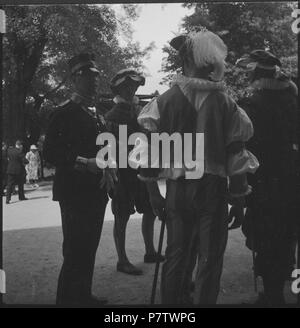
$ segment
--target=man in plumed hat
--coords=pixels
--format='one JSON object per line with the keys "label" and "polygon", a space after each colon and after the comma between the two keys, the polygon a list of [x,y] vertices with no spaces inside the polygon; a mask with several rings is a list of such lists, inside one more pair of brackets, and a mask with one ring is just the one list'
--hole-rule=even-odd
{"label": "man in plumed hat", "polygon": [[[194,138],[196,133],[204,133],[204,173],[190,175],[203,166],[200,162],[193,168],[186,166],[176,167],[170,163],[171,169],[162,167],[156,171],[146,168],[141,170],[141,179],[146,181],[158,178],[167,178],[166,204],[162,202],[158,187],[156,182],[148,182],[151,203],[155,213],[161,213],[164,206],[166,213],[167,243],[166,260],[163,264],[161,282],[161,295],[163,304],[215,304],[219,293],[224,253],[227,241],[228,220],[227,215],[227,199],[236,206],[236,215],[242,220],[243,214],[244,196],[252,191],[246,180],[246,172],[254,172],[258,164],[255,157],[245,149],[244,143],[253,135],[252,124],[245,112],[226,94],[222,80],[225,68],[224,63],[228,49],[218,35],[206,30],[202,30],[174,38],[170,43],[178,52],[181,63],[182,73],[174,76],[169,90],[144,107],[138,117],[138,122],[150,132],[180,133],[183,137],[184,133],[191,133]],[[190,297],[192,275],[197,262],[193,300]],[[192,157],[196,154],[193,148]],[[230,183],[227,187],[227,177]]]}
{"label": "man in plumed hat", "polygon": [[61,212],[63,236],[63,263],[59,277],[56,304],[61,305],[100,305],[105,303],[105,299],[96,299],[91,293],[95,256],[100,239],[106,206],[108,200],[107,192],[113,185],[115,174],[113,169],[99,169],[95,160],[98,149],[96,145],[96,138],[101,131],[102,127],[93,110],[99,72],[96,66],[94,55],[83,53],[73,57],[69,61],[69,72],[71,81],[73,85],[73,92],[71,99],[61,105],[53,114],[50,121],[44,143],[44,156],[46,161],[56,166],[53,188],[53,200],[59,202]]}
{"label": "man in plumed hat", "polygon": [[282,73],[280,60],[273,54],[268,51],[257,49],[237,60],[237,65],[248,71],[249,78],[252,91],[249,97],[241,101],[241,105],[246,111],[252,121],[254,129],[254,135],[249,141],[247,146],[257,157],[260,163],[260,167],[254,175],[249,176],[249,181],[253,188],[252,194],[247,197],[247,210],[243,227],[243,231],[246,237],[246,245],[255,252],[254,265],[255,270],[254,275],[263,277],[264,293],[260,295],[258,302],[268,306],[276,306],[284,304],[284,282],[290,278],[293,267],[295,251],[294,247],[295,243],[296,221],[295,213],[298,201],[296,190],[296,158],[298,153],[297,118],[297,87],[286,74]]}
{"label": "man in plumed hat", "polygon": [[[126,253],[125,243],[126,235],[126,227],[130,216],[136,212],[143,213],[142,224],[142,230],[145,246],[145,250],[144,263],[155,263],[158,257],[162,261],[164,258],[156,253],[153,243],[154,225],[155,218],[149,201],[149,197],[145,183],[141,181],[137,178],[137,171],[128,166],[126,168],[118,166],[118,181],[112,193],[112,211],[115,217],[114,230],[114,238],[118,256],[117,271],[133,275],[142,275],[142,270],[133,265],[129,260]],[[135,95],[138,87],[145,84],[145,77],[133,69],[129,68],[118,71],[112,79],[110,86],[114,96],[114,106],[105,116],[107,130],[111,132],[119,142],[118,145],[118,150],[127,149],[127,140],[119,140],[119,126],[126,126],[128,135],[138,132],[141,130],[137,122],[137,117],[139,109],[138,99]],[[132,149],[128,149],[128,153]],[[118,164],[120,159],[117,159]]]}

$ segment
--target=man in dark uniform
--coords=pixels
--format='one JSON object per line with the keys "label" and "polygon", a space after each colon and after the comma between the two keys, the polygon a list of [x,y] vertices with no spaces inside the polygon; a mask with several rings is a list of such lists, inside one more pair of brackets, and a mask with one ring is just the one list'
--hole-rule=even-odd
{"label": "man in dark uniform", "polygon": [[96,253],[100,239],[106,206],[108,199],[104,185],[109,190],[113,185],[113,170],[109,169],[102,170],[97,167],[95,158],[98,150],[96,140],[101,128],[90,106],[93,106],[99,72],[96,68],[93,55],[87,54],[81,54],[72,58],[69,62],[71,77],[74,87],[74,92],[70,100],[59,107],[52,116],[45,139],[44,148],[44,159],[54,165],[56,169],[53,187],[53,201],[59,201],[61,211],[63,235],[63,255],[64,259],[58,282],[57,297],[57,305],[100,305],[105,303],[106,299],[96,299],[91,292],[93,273]]}
{"label": "man in dark uniform", "polygon": [[297,205],[296,196],[296,157],[298,153],[297,122],[297,87],[287,76],[280,72],[281,62],[276,56],[264,50],[255,50],[237,61],[237,65],[249,70],[250,83],[253,89],[252,95],[243,101],[243,107],[247,112],[252,121],[254,129],[254,136],[248,141],[248,147],[257,157],[260,163],[260,167],[255,174],[249,177],[249,182],[253,188],[253,193],[247,197],[247,211],[243,225],[243,231],[247,238],[246,245],[255,252],[255,275],[263,277],[264,293],[259,302],[263,301],[264,305],[271,306],[277,306],[284,303],[284,281],[290,278],[294,263],[296,222],[295,209]]}
{"label": "man in dark uniform", "polygon": [[19,140],[15,143],[15,147],[9,147],[7,151],[7,161],[8,159],[7,168],[7,187],[6,200],[6,204],[9,204],[11,199],[11,195],[13,191],[13,187],[18,184],[18,190],[19,200],[26,200],[24,193],[24,185],[26,173],[25,166],[28,162],[25,158],[23,151],[23,143]]}

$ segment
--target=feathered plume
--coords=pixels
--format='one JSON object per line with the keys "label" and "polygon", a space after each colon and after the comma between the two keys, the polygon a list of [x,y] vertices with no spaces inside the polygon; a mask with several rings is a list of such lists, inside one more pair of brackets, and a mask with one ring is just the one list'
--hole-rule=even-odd
{"label": "feathered plume", "polygon": [[189,33],[188,37],[186,41],[188,46],[192,51],[194,59],[195,64],[199,67],[207,66],[208,64],[212,64],[214,67],[214,71],[212,72],[210,77],[215,81],[219,81],[223,78],[225,69],[225,59],[227,55],[227,47],[219,36],[207,30],[201,30],[203,31],[193,32]]}

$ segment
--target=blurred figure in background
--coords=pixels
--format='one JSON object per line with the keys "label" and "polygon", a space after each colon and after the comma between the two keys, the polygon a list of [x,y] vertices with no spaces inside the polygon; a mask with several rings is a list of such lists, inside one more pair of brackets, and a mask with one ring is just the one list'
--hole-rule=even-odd
{"label": "blurred figure in background", "polygon": [[27,182],[32,185],[31,186],[32,188],[36,188],[40,186],[36,183],[39,177],[38,173],[39,173],[41,165],[41,162],[39,154],[38,149],[35,144],[30,146],[30,151],[26,154],[26,158],[28,161],[28,163],[25,168],[26,168],[26,178]]}
{"label": "blurred figure in background", "polygon": [[18,186],[18,190],[19,200],[26,200],[24,193],[24,186],[26,174],[25,168],[25,164],[28,163],[23,152],[23,145],[21,141],[17,140],[14,148],[13,146],[8,147],[7,154],[8,161],[7,168],[7,185],[6,200],[6,204],[9,204],[11,199],[11,195],[13,191],[13,187],[16,185]]}
{"label": "blurred figure in background", "polygon": [[44,178],[44,166],[43,149],[43,145],[45,137],[43,134],[38,141],[37,143],[38,151],[40,158],[40,168],[38,173],[39,179],[43,180]]}
{"label": "blurred figure in background", "polygon": [[8,161],[7,158],[7,143],[3,142],[2,143],[2,196],[5,195],[4,191],[6,187],[7,183],[7,175],[6,173]]}

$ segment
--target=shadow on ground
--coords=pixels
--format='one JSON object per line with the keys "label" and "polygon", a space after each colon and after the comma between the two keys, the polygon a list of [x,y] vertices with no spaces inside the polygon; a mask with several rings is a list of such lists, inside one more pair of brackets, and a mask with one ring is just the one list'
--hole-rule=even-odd
{"label": "shadow on ground", "polygon": [[[56,291],[57,279],[62,261],[61,250],[62,235],[60,227],[31,229],[7,231],[3,233],[3,246],[4,268],[6,272],[7,286],[4,302],[8,304],[54,304]],[[97,255],[94,277],[93,291],[95,295],[108,297],[110,304],[122,305],[149,304],[151,290],[154,271],[154,265],[143,263],[144,250],[141,232],[141,220],[133,217],[128,224],[127,247],[129,259],[144,271],[144,276],[130,276],[116,271],[116,253],[112,237],[113,221],[105,221],[99,249]],[[253,290],[253,281],[251,268],[252,264],[251,255],[243,245],[243,240],[239,231],[232,231],[230,236],[225,258],[219,300],[219,304],[238,304],[254,300],[256,295]],[[157,246],[160,224],[156,222],[155,230]],[[290,298],[290,302],[294,302],[294,298]],[[156,299],[159,303],[159,294]]]}

